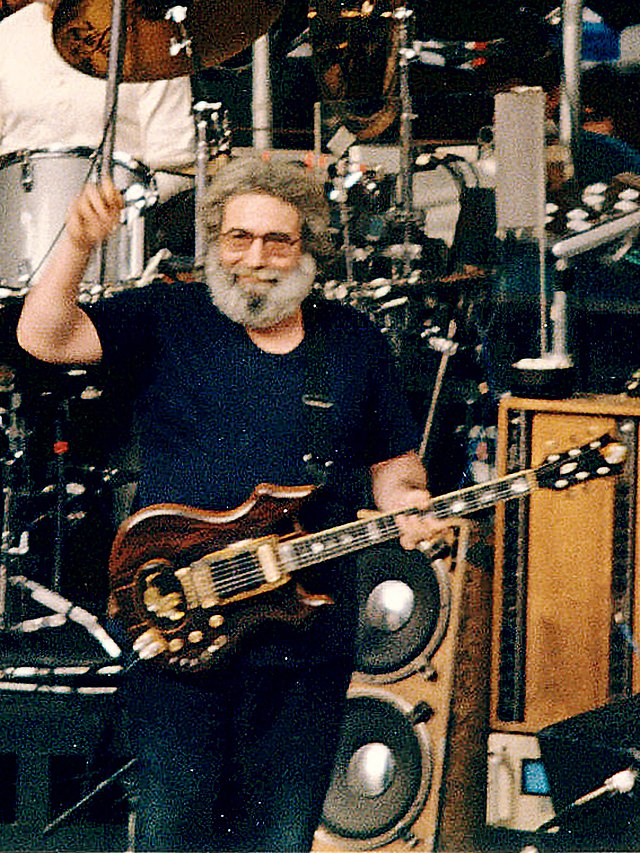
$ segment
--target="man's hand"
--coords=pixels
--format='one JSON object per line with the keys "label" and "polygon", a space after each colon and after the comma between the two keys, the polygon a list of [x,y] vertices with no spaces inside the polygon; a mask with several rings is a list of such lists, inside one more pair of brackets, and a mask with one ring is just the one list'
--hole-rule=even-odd
{"label": "man's hand", "polygon": [[[407,550],[415,549],[422,542],[430,542],[440,537],[451,525],[450,521],[435,518],[427,512],[423,515],[404,515],[400,514],[396,516],[396,521],[401,534],[400,541],[401,546]],[[416,491],[414,496],[407,495],[407,509],[419,509],[428,510],[431,498],[428,491]]]}
{"label": "man's hand", "polygon": [[120,222],[120,215],[124,205],[122,196],[110,179],[106,178],[99,185],[88,183],[84,186],[80,194],[71,205],[67,217],[66,226],[67,234],[73,246],[82,251],[87,252],[106,240]]}
{"label": "man's hand", "polygon": [[434,540],[452,525],[450,521],[437,519],[427,513],[423,515],[401,515],[402,509],[413,509],[428,510],[431,500],[426,484],[426,472],[417,454],[409,453],[402,456],[372,466],[371,473],[374,499],[379,510],[386,512],[399,512],[396,518],[401,535],[400,540],[401,546],[408,550],[416,548],[420,542]]}

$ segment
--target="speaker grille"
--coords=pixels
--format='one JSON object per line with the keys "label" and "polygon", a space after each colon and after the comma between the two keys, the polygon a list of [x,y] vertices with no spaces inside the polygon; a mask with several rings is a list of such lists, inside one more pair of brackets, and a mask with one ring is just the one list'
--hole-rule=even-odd
{"label": "speaker grille", "polygon": [[322,819],[324,829],[341,840],[348,848],[369,848],[383,845],[400,836],[413,822],[423,807],[429,794],[432,772],[432,747],[425,723],[429,713],[428,708],[413,707],[382,689],[355,686],[350,689],[341,745],[336,761],[331,786],[326,799]]}
{"label": "speaker grille", "polygon": [[356,667],[366,680],[390,682],[402,679],[412,672],[425,667],[445,634],[450,612],[450,583],[448,577],[448,566],[442,549],[436,552],[404,551],[397,546],[386,544],[371,549],[359,555],[359,631],[357,648]]}
{"label": "speaker grille", "polygon": [[499,467],[502,474],[537,466],[549,455],[607,433],[614,435],[627,447],[627,463],[619,476],[585,484],[559,495],[546,490],[497,508],[492,671],[491,726],[500,731],[532,733],[546,725],[593,708],[609,699],[637,693],[640,675],[634,650],[640,583],[638,572],[638,459],[640,416],[638,401],[621,396],[592,396],[562,400],[529,400],[510,397],[501,404],[499,423]]}

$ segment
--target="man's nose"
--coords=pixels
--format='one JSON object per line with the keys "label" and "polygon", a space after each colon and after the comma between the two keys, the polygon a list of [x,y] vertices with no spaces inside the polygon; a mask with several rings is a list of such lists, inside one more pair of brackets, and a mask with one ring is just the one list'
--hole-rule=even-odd
{"label": "man's nose", "polygon": [[266,259],[265,245],[262,237],[256,236],[249,247],[244,253],[243,260],[246,265],[256,268],[265,265]]}

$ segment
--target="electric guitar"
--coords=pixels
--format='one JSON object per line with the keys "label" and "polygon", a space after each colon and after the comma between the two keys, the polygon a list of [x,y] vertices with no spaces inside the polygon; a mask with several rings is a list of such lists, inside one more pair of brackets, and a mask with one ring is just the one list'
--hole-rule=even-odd
{"label": "electric guitar", "polygon": [[[310,595],[291,579],[296,571],[400,537],[396,516],[427,514],[423,509],[389,513],[372,513],[365,518],[317,533],[281,537],[271,531],[294,516],[302,501],[314,491],[314,486],[284,487],[261,483],[244,504],[229,512],[205,511],[177,504],[156,504],[139,511],[123,522],[116,536],[110,558],[112,599],[134,642],[134,648],[141,659],[155,658],[168,669],[194,672],[211,667],[233,652],[243,638],[270,619],[300,626],[321,606],[332,602],[327,596]],[[433,498],[428,512],[440,519],[466,515],[501,502],[529,495],[539,489],[563,490],[577,484],[619,473],[626,457],[626,445],[606,435],[566,452],[550,455],[539,467],[516,472],[499,479]]]}

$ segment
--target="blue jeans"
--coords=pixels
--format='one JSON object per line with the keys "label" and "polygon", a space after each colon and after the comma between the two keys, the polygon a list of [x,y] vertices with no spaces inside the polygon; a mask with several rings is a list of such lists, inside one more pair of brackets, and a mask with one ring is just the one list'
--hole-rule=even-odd
{"label": "blue jeans", "polygon": [[150,663],[137,663],[130,671],[120,692],[124,715],[137,761],[136,851],[310,851],[330,780],[345,707],[351,667],[347,661],[335,661],[302,669],[251,665],[238,655],[230,669],[207,674],[206,685],[175,679]]}

